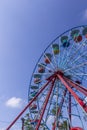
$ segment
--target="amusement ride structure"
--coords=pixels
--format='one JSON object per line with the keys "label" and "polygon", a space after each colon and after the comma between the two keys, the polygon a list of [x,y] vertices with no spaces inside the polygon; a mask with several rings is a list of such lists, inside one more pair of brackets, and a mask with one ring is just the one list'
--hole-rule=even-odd
{"label": "amusement ride structure", "polygon": [[87,125],[84,129],[83,114],[86,118],[87,114],[87,26],[80,26],[71,29],[65,32],[59,36],[54,40],[51,43],[45,50],[42,54],[37,63],[33,72],[30,83],[29,87],[28,98],[28,104],[24,109],[15,119],[8,127],[6,130],[10,130],[11,128],[15,123],[28,108],[30,112],[26,114],[26,117],[22,118],[22,130],[87,130]]}

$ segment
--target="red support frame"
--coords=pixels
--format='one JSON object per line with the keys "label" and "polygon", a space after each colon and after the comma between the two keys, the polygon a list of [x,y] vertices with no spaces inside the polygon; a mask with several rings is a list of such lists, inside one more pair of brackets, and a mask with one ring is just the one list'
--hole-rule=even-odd
{"label": "red support frame", "polygon": [[[57,115],[61,115],[60,114],[64,101],[67,91],[67,90],[66,88],[63,94],[63,97],[61,101],[60,106],[57,111]],[[56,120],[55,118],[54,124],[52,130],[55,130],[56,126]]]}
{"label": "red support frame", "polygon": [[9,130],[20,117],[28,108],[33,102],[33,101],[37,100],[36,99],[40,94],[47,86],[52,80],[52,76],[48,81],[39,91],[36,95],[28,104],[19,114],[13,121],[7,128],[6,130]]}
{"label": "red support frame", "polygon": [[[38,130],[42,119],[47,105],[48,101],[50,97],[50,95],[52,91],[54,85],[53,85],[56,79],[56,77],[61,81],[66,88],[66,90],[70,91],[69,92],[75,99],[81,107],[86,113],[87,115],[87,107],[85,103],[84,104],[84,100],[83,102],[78,95],[72,90],[72,88],[73,87],[80,91],[82,93],[86,96],[87,96],[87,89],[80,85],[76,83],[75,83],[71,80],[67,78],[61,73],[57,73],[55,74],[54,74],[50,77],[46,80],[48,80],[46,84],[42,87],[36,95],[28,104],[27,106],[26,104],[26,106],[13,121],[8,127],[6,130],[9,130],[20,117],[26,110],[26,108],[27,110],[29,106],[30,108],[30,106],[36,99],[40,94],[47,86],[50,82],[53,82],[49,92],[46,98],[45,103],[41,112],[40,118],[37,125],[36,130]],[[55,130],[56,126],[56,121],[55,119],[54,125],[52,130]],[[61,108],[59,108],[57,112],[57,114],[60,114],[61,110]],[[61,107],[62,107],[64,100],[64,98],[62,98],[61,103]],[[69,110],[70,114],[71,113],[70,111],[72,110]],[[73,86],[71,87],[69,86]],[[65,94],[66,96],[66,93]]]}
{"label": "red support frame", "polygon": [[52,86],[51,86],[48,94],[45,101],[43,108],[41,112],[40,118],[37,125],[35,130],[38,130],[40,126],[41,121],[43,117],[46,107],[50,97],[52,91],[54,86],[54,83],[56,79],[54,79],[52,83]]}
{"label": "red support frame", "polygon": [[71,123],[71,93],[69,91],[69,117]]}
{"label": "red support frame", "polygon": [[87,106],[85,104],[79,97],[70,87],[67,83],[67,81],[63,78],[64,77],[58,74],[57,75],[57,76],[68,90],[72,95],[81,107],[85,112],[87,115]]}
{"label": "red support frame", "polygon": [[69,91],[69,111],[68,109],[69,113],[69,121],[70,119],[69,130],[70,130],[72,122],[72,118],[71,113],[72,109],[71,108],[71,102],[72,98],[71,97],[71,93]]}
{"label": "red support frame", "polygon": [[87,96],[87,89],[83,87],[78,84],[73,82],[72,80],[65,78],[64,78],[70,85],[78,90],[86,96]]}
{"label": "red support frame", "polygon": [[24,130],[24,120],[26,119],[22,118],[21,117],[22,125],[22,130]]}

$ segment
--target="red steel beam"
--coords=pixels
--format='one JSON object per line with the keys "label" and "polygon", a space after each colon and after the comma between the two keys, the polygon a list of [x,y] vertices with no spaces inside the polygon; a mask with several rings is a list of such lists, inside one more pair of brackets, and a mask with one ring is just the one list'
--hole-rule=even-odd
{"label": "red steel beam", "polygon": [[67,79],[72,82],[77,86],[81,88],[86,92],[87,92],[87,88],[85,88],[79,84],[74,82],[71,80],[65,77],[63,78]]}
{"label": "red steel beam", "polygon": [[68,109],[69,113],[69,120],[70,118],[69,130],[70,130],[72,122],[72,118],[71,113],[72,109],[71,108],[71,93],[69,91],[69,111]]}
{"label": "red steel beam", "polygon": [[85,104],[78,96],[70,87],[67,83],[65,79],[63,78],[64,77],[58,74],[57,75],[57,76],[68,90],[72,95],[81,107],[87,114],[87,106]]}
{"label": "red steel beam", "polygon": [[86,96],[87,96],[87,93],[86,89],[85,89],[81,86],[76,83],[75,83],[71,80],[68,79],[64,77],[65,80],[72,86],[81,92]]}
{"label": "red steel beam", "polygon": [[71,93],[69,91],[69,117],[71,123]]}
{"label": "red steel beam", "polygon": [[51,78],[39,91],[36,95],[28,104],[19,114],[8,127],[6,130],[9,130],[15,123],[19,118],[26,110],[32,103],[32,102],[36,100],[36,99],[40,94],[46,87],[51,81],[53,79]]}
{"label": "red steel beam", "polygon": [[45,101],[43,108],[41,112],[40,118],[37,125],[35,130],[39,130],[40,124],[42,119],[47,105],[52,91],[54,86],[54,83],[56,79],[54,79],[52,83],[52,86],[51,86],[48,94]]}
{"label": "red steel beam", "polygon": [[[60,114],[64,101],[67,91],[67,90],[66,88],[63,94],[62,100],[61,101],[60,106],[57,111],[57,115],[61,115]],[[56,126],[56,120],[55,118],[54,124],[52,130],[55,130]]]}

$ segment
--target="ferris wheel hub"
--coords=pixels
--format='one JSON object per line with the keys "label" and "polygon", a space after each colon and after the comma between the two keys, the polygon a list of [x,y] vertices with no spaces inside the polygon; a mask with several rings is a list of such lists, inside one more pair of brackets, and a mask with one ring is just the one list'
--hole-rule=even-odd
{"label": "ferris wheel hub", "polygon": [[64,74],[62,70],[58,70],[57,73],[59,75],[64,76]]}

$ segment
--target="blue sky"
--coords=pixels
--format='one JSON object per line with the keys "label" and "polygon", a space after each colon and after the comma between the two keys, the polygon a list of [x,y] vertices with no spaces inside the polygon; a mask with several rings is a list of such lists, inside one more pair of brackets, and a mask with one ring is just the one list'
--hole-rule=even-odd
{"label": "blue sky", "polygon": [[50,42],[58,36],[58,35],[71,28],[80,25],[86,25],[87,23],[87,1],[85,0],[73,0],[72,1],[68,0],[1,0],[0,3],[0,130],[5,130],[6,126],[10,125],[9,124],[8,122],[12,121],[20,111],[25,105],[27,101],[29,83],[32,73],[32,72],[37,61],[41,54]]}

